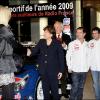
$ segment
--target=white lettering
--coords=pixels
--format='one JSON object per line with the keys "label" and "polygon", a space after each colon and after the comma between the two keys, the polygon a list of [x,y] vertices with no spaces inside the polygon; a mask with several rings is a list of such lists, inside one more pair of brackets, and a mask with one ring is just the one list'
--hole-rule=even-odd
{"label": "white lettering", "polygon": [[57,8],[57,6],[56,5],[52,5],[52,3],[49,5],[36,5],[38,4],[34,5],[34,9],[35,11],[39,11],[52,10],[56,10]]}

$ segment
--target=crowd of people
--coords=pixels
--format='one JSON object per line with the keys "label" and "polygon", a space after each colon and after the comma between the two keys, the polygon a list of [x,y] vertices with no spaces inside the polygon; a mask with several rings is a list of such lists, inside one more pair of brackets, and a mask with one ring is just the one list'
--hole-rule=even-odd
{"label": "crowd of people", "polygon": [[[30,56],[38,54],[38,59],[39,71],[42,81],[42,85],[44,97],[44,100],[51,100],[50,97],[50,90],[54,100],[60,100],[60,97],[58,93],[58,83],[60,79],[62,84],[61,90],[62,88],[62,95],[66,97],[67,96],[66,85],[66,77],[68,78],[67,76],[71,76],[69,78],[71,78],[72,82],[72,88],[70,92],[70,95],[69,100],[82,100],[83,96],[83,91],[86,78],[88,72],[90,69],[92,74],[93,80],[93,85],[95,90],[95,94],[96,100],[100,100],[100,28],[96,27],[92,29],[92,34],[91,34],[93,39],[88,42],[85,39],[86,31],[83,27],[79,27],[77,28],[75,33],[76,37],[76,39],[72,41],[69,35],[63,33],[63,23],[58,21],[56,21],[53,26],[49,25],[44,28],[44,39],[40,39],[38,43],[32,50],[28,49],[27,50],[27,56]],[[11,13],[9,9],[5,7],[1,6],[0,7],[0,85],[2,89],[2,92],[3,100],[10,100],[13,98],[14,94],[14,84],[15,82],[14,77],[14,73],[16,69],[13,58],[13,50],[16,46],[16,44],[14,36],[11,30],[9,29],[8,24],[11,17]]]}
{"label": "crowd of people", "polygon": [[89,71],[89,68],[91,70],[93,78],[94,86],[96,98],[96,100],[99,100],[100,98],[100,80],[99,82],[100,78],[100,74],[99,76],[100,70],[100,63],[99,59],[100,51],[99,53],[100,47],[100,43],[99,45],[100,39],[100,29],[97,27],[93,28],[92,31],[92,35],[93,39],[89,42],[85,41],[86,30],[82,27],[80,27],[76,29],[76,39],[69,44],[67,53],[66,58],[68,67],[68,71],[71,72],[72,72],[72,88],[70,94],[70,100],[82,100],[83,94],[84,84],[85,84],[87,72]]}
{"label": "crowd of people", "polygon": [[[87,74],[89,70],[91,70],[94,84],[93,84],[95,91],[96,100],[99,100],[100,98],[100,60],[100,28],[96,27],[92,29],[92,34],[91,34],[93,39],[88,42],[85,39],[86,34],[86,30],[82,27],[77,27],[75,35],[76,35],[76,39],[72,41],[71,40],[69,35],[63,33],[63,27],[61,22],[57,21],[54,23],[55,35],[53,31],[49,31],[53,29],[53,26],[50,30],[51,26],[47,26],[44,30],[44,35],[45,39],[40,40],[36,47],[34,48],[33,48],[32,52],[30,51],[28,51],[28,55],[32,54],[30,53],[34,54],[34,51],[40,50],[41,53],[39,61],[41,61],[43,65],[42,64],[40,68],[45,72],[43,73],[46,78],[42,77],[42,81],[44,81],[47,83],[45,84],[43,83],[44,98],[47,99],[49,99],[49,92],[51,88],[51,92],[54,98],[54,100],[59,100],[57,95],[55,94],[58,94],[57,88],[58,84],[56,83],[58,83],[57,79],[62,79],[61,80],[62,84],[62,95],[66,97],[67,95],[65,78],[62,78],[67,76],[65,75],[71,73],[73,74],[69,76],[72,80],[72,87],[69,100],[82,100],[83,96],[83,92],[84,86],[86,79]],[[62,50],[57,48],[57,51],[54,53],[52,44],[54,44],[53,41],[55,40],[56,42],[57,40],[60,47],[62,46]],[[46,41],[44,42],[46,46],[43,46],[43,41]],[[56,81],[52,81],[54,77]],[[57,45],[55,42],[55,47],[55,49]],[[51,76],[55,74],[53,73],[58,73],[54,75],[56,76]],[[48,74],[50,74],[52,75],[48,77]],[[60,78],[58,78],[56,77],[60,75]],[[55,71],[51,68],[55,68]],[[47,61],[45,65],[45,60]],[[63,50],[62,55],[61,52]],[[45,48],[45,50],[42,49]],[[42,46],[39,45],[41,44]],[[57,62],[56,64],[54,63]],[[51,79],[48,78],[50,77]],[[52,55],[51,53],[52,51]],[[42,55],[43,53],[43,57]],[[45,56],[46,54],[46,58]],[[57,59],[56,57],[57,55]],[[64,55],[64,59],[63,57]],[[49,58],[50,56],[50,60]],[[46,72],[47,70],[47,74]],[[48,96],[47,94],[48,92]],[[50,35],[52,36],[49,36]],[[55,61],[56,60],[58,61]],[[57,64],[59,65],[56,65]],[[59,68],[60,67],[62,68]]]}

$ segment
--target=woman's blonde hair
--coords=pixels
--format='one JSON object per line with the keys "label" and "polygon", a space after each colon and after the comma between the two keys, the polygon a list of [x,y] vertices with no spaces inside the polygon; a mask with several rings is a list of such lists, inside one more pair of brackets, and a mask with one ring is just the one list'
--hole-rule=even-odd
{"label": "woman's blonde hair", "polygon": [[11,17],[11,10],[10,12],[9,8],[2,6],[0,6],[0,24],[2,24],[6,26],[7,26]]}

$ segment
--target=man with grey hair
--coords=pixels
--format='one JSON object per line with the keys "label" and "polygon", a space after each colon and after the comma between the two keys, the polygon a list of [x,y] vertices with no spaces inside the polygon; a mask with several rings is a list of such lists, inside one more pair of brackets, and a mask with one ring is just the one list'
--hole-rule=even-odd
{"label": "man with grey hair", "polygon": [[65,57],[65,68],[62,79],[61,80],[61,85],[62,83],[61,88],[62,92],[62,96],[66,97],[64,98],[68,97],[69,94],[67,93],[66,88],[66,82],[67,84],[66,80],[68,75],[67,72],[66,60],[66,56],[67,46],[71,41],[71,39],[69,35],[63,33],[63,23],[59,21],[55,21],[54,26],[56,32],[56,36],[55,36],[58,41],[59,39],[59,41],[62,45]]}

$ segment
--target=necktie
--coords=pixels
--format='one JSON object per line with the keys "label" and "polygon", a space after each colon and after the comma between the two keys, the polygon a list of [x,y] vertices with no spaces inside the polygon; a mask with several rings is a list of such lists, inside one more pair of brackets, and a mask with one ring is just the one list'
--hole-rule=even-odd
{"label": "necktie", "polygon": [[60,34],[58,34],[57,41],[58,39],[61,43],[62,41],[62,37],[61,39]]}

